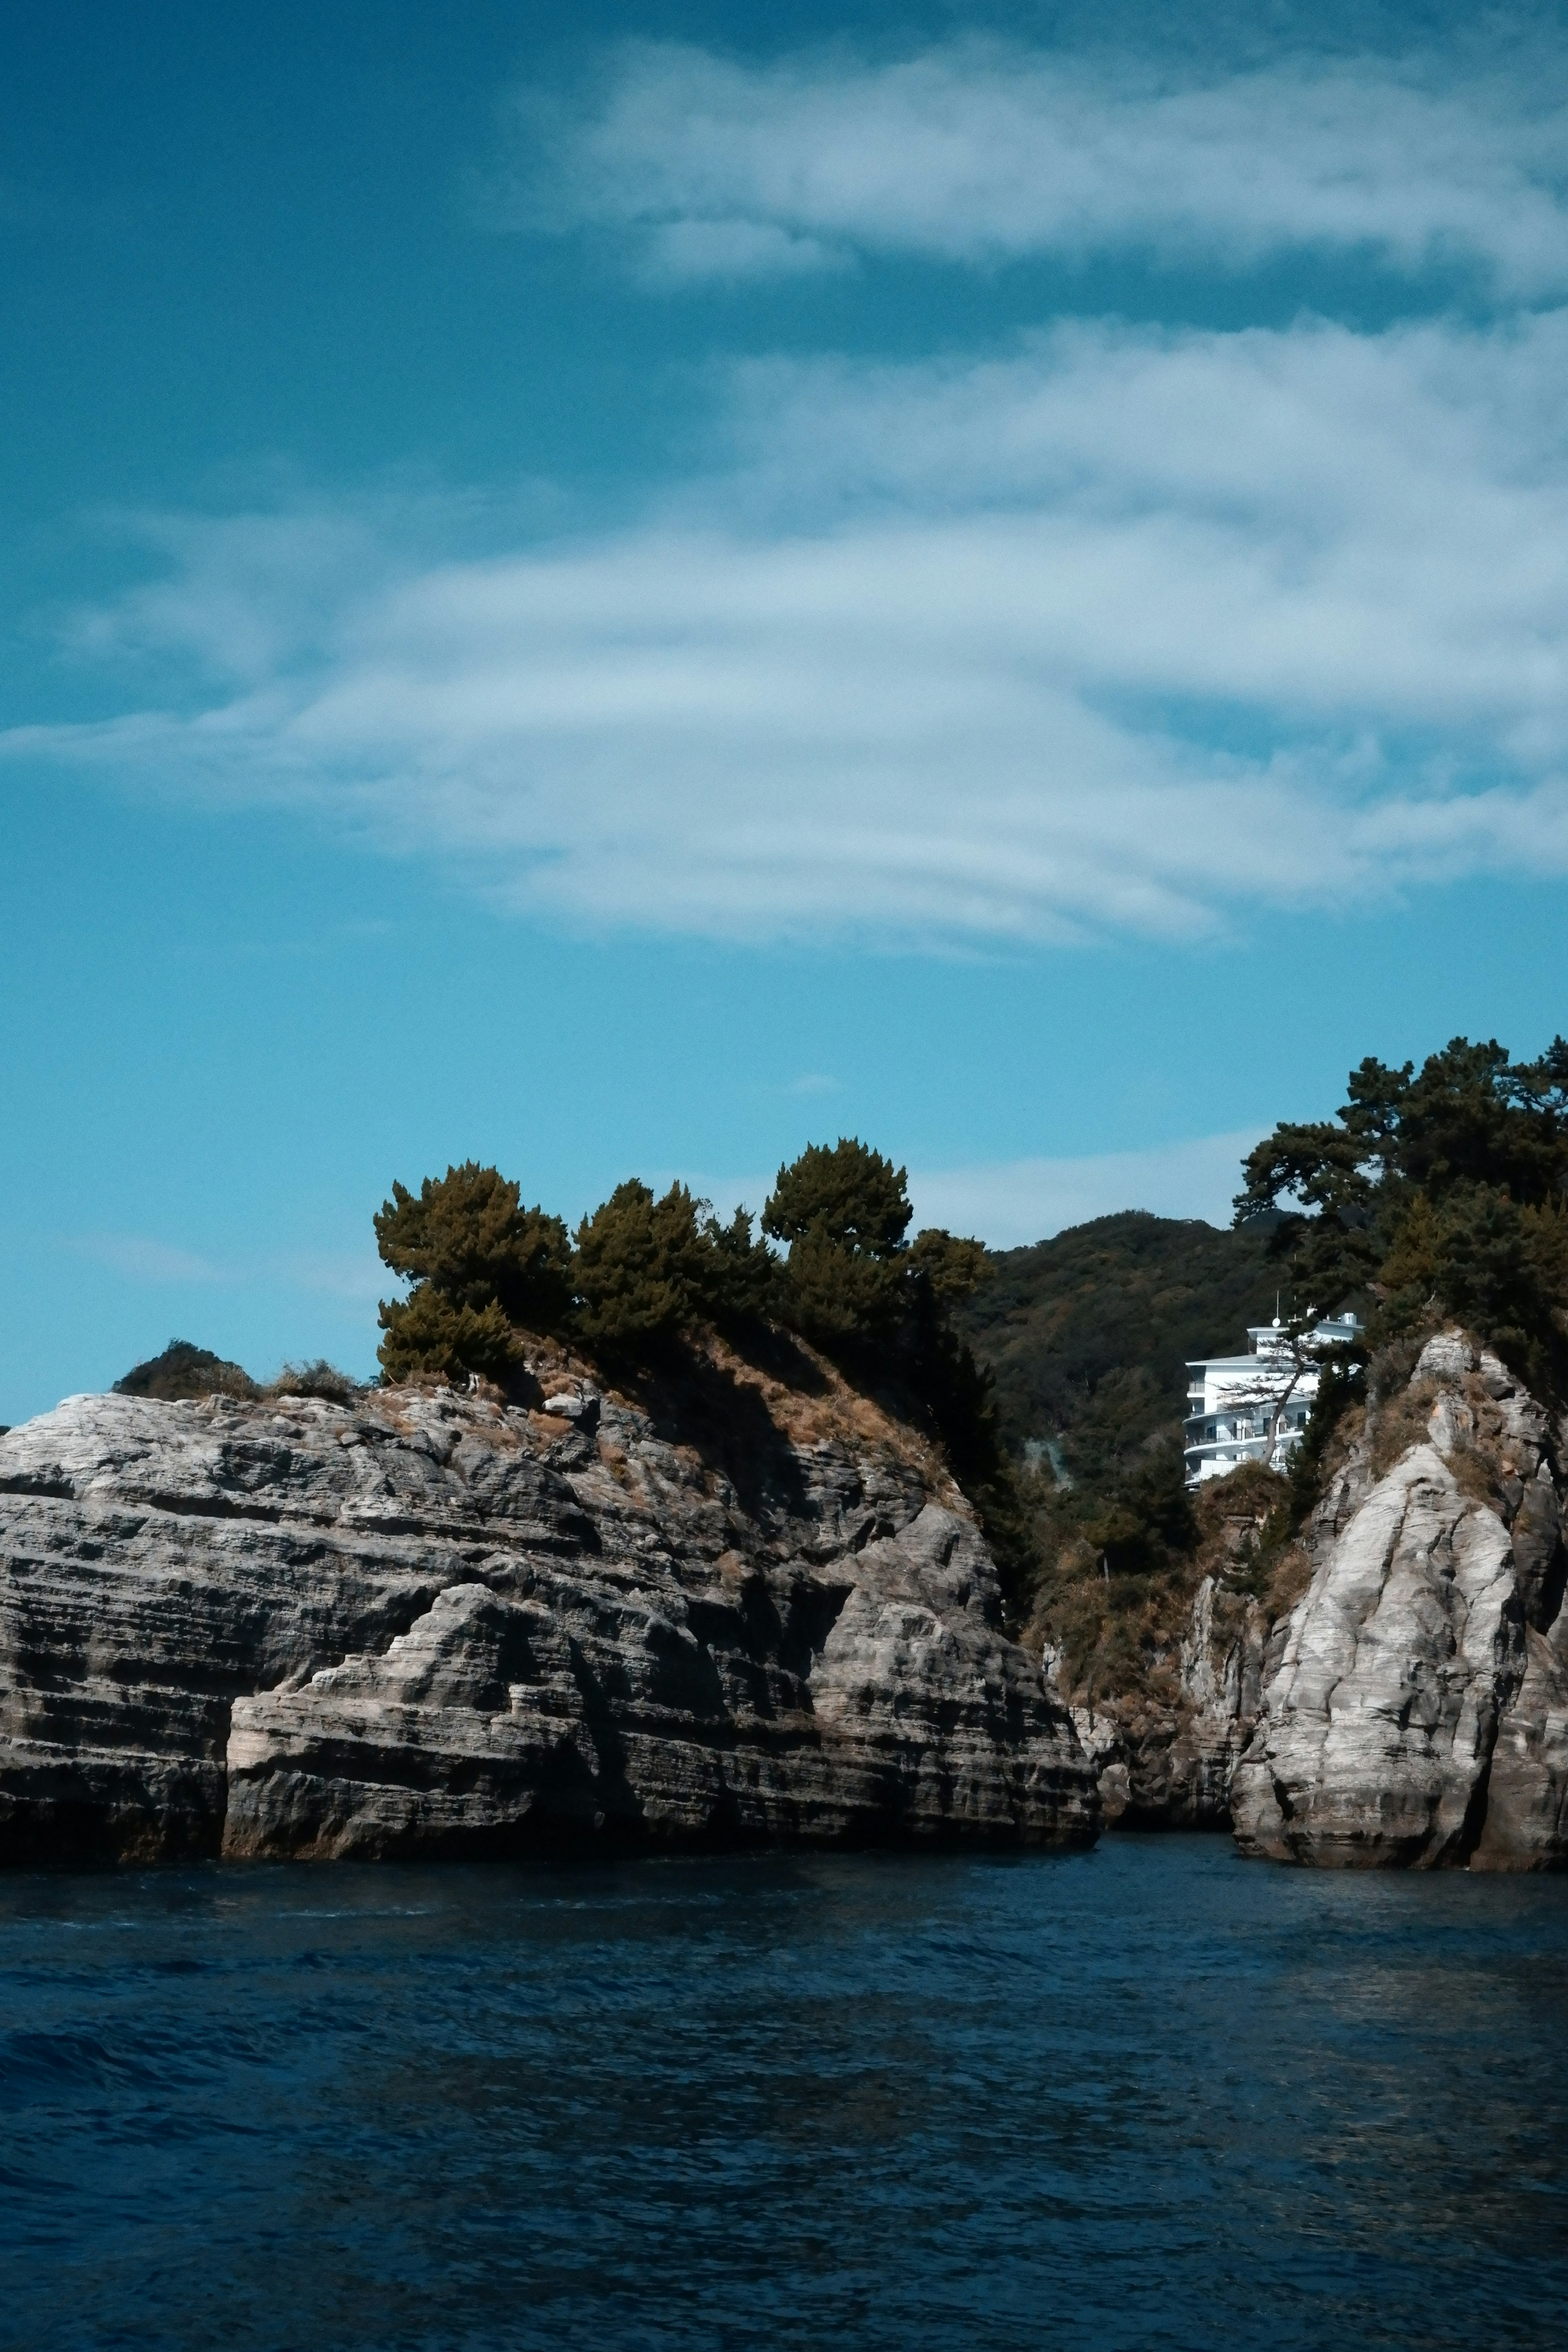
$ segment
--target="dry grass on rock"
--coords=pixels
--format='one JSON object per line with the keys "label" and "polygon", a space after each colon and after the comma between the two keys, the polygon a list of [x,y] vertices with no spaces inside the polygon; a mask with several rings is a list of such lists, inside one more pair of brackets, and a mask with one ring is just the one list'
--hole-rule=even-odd
{"label": "dry grass on rock", "polygon": [[1276,1617],[1291,1608],[1310,1580],[1310,1565],[1300,1542],[1270,1540],[1269,1529],[1288,1495],[1288,1481],[1258,1465],[1247,1465],[1226,1479],[1208,1482],[1194,1496],[1199,1533],[1196,1549],[1145,1574],[1111,1575],[1082,1537],[1070,1538],[1056,1551],[1037,1591],[1025,1639],[1034,1648],[1048,1644],[1059,1654],[1061,1686],[1078,1701],[1114,1696],[1128,1703],[1170,1704],[1178,1695],[1181,1645],[1191,1623],[1194,1598],[1205,1577],[1214,1576],[1215,1632],[1241,1620],[1255,1601]]}

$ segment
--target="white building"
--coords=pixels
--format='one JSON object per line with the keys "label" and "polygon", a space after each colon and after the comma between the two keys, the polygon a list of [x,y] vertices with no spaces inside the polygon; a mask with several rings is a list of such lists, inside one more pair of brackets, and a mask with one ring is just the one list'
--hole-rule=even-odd
{"label": "white building", "polygon": [[1319,1385],[1320,1368],[1310,1359],[1330,1347],[1352,1342],[1361,1335],[1354,1314],[1323,1319],[1300,1341],[1292,1344],[1279,1323],[1248,1328],[1248,1354],[1189,1362],[1184,1441],[1186,1484],[1191,1487],[1230,1472],[1245,1461],[1268,1461],[1274,1469],[1284,1469],[1298,1444]]}

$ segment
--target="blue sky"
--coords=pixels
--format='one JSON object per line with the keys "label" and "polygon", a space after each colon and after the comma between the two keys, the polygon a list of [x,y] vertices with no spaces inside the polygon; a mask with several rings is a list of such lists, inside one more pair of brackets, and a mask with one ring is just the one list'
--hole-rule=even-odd
{"label": "blue sky", "polygon": [[287,1354],[372,1368],[378,1277],[368,1220],[388,1186],[477,1154],[574,1216],[632,1171],[751,1202],[804,1141],[857,1130],[908,1163],[919,1212],[1007,1244],[1121,1204],[1223,1217],[1240,1149],[1276,1118],[1330,1110],[1361,1055],[1419,1055],[1461,1030],[1534,1051],[1564,1022],[1563,922],[1568,860],[1568,27],[1560,10],[844,7],[587,7],[358,5],[61,5],[0,26],[0,268],[4,272],[0,723],[0,1422],[107,1381],[178,1331],[269,1372]]}

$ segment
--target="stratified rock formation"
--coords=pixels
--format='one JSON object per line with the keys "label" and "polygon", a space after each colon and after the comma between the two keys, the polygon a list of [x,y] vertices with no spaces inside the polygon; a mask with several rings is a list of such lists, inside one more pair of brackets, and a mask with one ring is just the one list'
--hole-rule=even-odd
{"label": "stratified rock formation", "polygon": [[537,1412],[440,1389],[371,1392],[344,1407],[315,1398],[182,1402],[81,1396],[0,1439],[0,1858],[500,1853],[553,1843],[938,1840],[1084,1844],[1099,1826],[1094,1774],[1036,1661],[1002,1635],[996,1573],[967,1505],[923,1442],[817,1365],[805,1389],[779,1382],[716,1349],[692,1369],[684,1395],[650,1405],[595,1393],[577,1367],[547,1369]]}
{"label": "stratified rock formation", "polygon": [[1102,1559],[1108,1598],[1103,1615],[1086,1603],[1074,1620],[1087,1580],[1044,1589],[1024,1638],[1040,1648],[1050,1685],[1069,1703],[1080,1740],[1097,1766],[1105,1825],[1136,1829],[1228,1829],[1231,1773],[1256,1727],[1278,1622],[1310,1574],[1298,1543],[1280,1549],[1268,1542],[1285,1482],[1250,1466],[1234,1478],[1210,1482],[1196,1498],[1197,1542],[1191,1557],[1150,1572],[1120,1571],[1114,1587]]}
{"label": "stratified rock formation", "polygon": [[1495,1356],[1452,1331],[1427,1342],[1407,1391],[1373,1415],[1317,1515],[1310,1540],[1318,1563],[1310,1589],[1290,1617],[1258,1728],[1231,1779],[1230,1803],[1237,1843],[1247,1853],[1313,1864],[1541,1868],[1568,1864],[1568,1612],[1563,1611],[1563,1465],[1549,1418]]}
{"label": "stratified rock formation", "polygon": [[1099,1770],[1102,1809],[1108,1827],[1215,1829],[1230,1826],[1229,1792],[1233,1770],[1253,1731],[1258,1712],[1269,1637],[1269,1617],[1258,1598],[1225,1584],[1211,1574],[1204,1576],[1194,1597],[1189,1622],[1180,1642],[1155,1661],[1156,1689],[1103,1696],[1098,1708],[1079,1703],[1072,1710],[1079,1738]]}

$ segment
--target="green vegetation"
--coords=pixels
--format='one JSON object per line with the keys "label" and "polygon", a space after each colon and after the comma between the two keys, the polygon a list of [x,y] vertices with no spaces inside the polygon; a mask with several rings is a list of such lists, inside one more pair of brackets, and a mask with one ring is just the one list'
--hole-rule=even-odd
{"label": "green vegetation", "polygon": [[1512,1063],[1504,1046],[1457,1038],[1415,1071],[1365,1058],[1349,1078],[1349,1099],[1333,1121],[1281,1125],[1248,1158],[1237,1206],[1238,1220],[1283,1206],[1272,1247],[1299,1297],[1328,1309],[1352,1297],[1368,1303],[1369,1344],[1374,1349],[1454,1317],[1488,1339],[1524,1379],[1554,1396],[1562,1391],[1566,1361],[1563,1306],[1568,1297],[1568,1042],[1558,1036],[1536,1063]]}
{"label": "green vegetation", "polygon": [[[1219,1562],[1228,1589],[1286,1606],[1300,1566],[1292,1540],[1320,1496],[1346,1412],[1406,1373],[1426,1334],[1457,1319],[1489,1343],[1550,1402],[1563,1402],[1568,1361],[1568,1045],[1556,1038],[1538,1062],[1514,1064],[1502,1045],[1458,1038],[1415,1070],[1364,1060],[1348,1080],[1349,1100],[1334,1120],[1280,1127],[1248,1157],[1230,1232],[1131,1214],[1100,1220],[1031,1248],[996,1255],[953,1319],[995,1373],[999,1426],[1022,1468],[1021,1492],[1039,1566],[1031,1602],[1035,1624],[1062,1646],[1074,1681],[1107,1692],[1142,1689],[1169,1648],[1201,1574]],[[1288,1479],[1248,1468],[1189,1496],[1181,1484],[1180,1418],[1185,1360],[1239,1348],[1245,1327],[1272,1318],[1279,1298],[1288,1331],[1352,1304],[1366,1325],[1365,1345],[1330,1357]],[[1226,1548],[1246,1522],[1245,1551]]]}
{"label": "green vegetation", "polygon": [[984,1266],[982,1245],[932,1231],[906,1242],[910,1214],[903,1171],[854,1139],[829,1147],[812,1147],[780,1173],[763,1216],[763,1232],[786,1246],[776,1255],[740,1207],[727,1224],[679,1182],[658,1199],[640,1179],[626,1180],[569,1237],[563,1221],[521,1204],[519,1184],[471,1161],[423,1182],[416,1197],[399,1182],[374,1221],[383,1261],[412,1284],[407,1298],[383,1303],[381,1363],[388,1379],[475,1372],[500,1380],[515,1359],[517,1331],[573,1339],[615,1361],[641,1361],[697,1328],[775,1321],[860,1366],[890,1349],[954,1377],[958,1360],[944,1335],[948,1311]]}
{"label": "green vegetation", "polygon": [[793,1165],[782,1167],[763,1214],[763,1230],[788,1247],[786,1284],[788,1318],[803,1334],[828,1351],[889,1340],[899,1328],[905,1307],[906,1234],[912,1215],[906,1190],[906,1172],[855,1139],[841,1139],[834,1147],[809,1147]]}
{"label": "green vegetation", "polygon": [[285,1364],[278,1377],[263,1393],[277,1397],[298,1396],[315,1397],[332,1403],[348,1404],[361,1392],[361,1383],[321,1357],[298,1364]]}
{"label": "green vegetation", "polygon": [[504,1311],[493,1298],[479,1308],[454,1300],[430,1281],[416,1285],[406,1301],[382,1301],[378,1314],[384,1334],[378,1353],[386,1381],[393,1383],[426,1376],[447,1379],[473,1374],[502,1384],[521,1359],[522,1348]]}
{"label": "green vegetation", "polygon": [[954,1321],[994,1372],[1000,1430],[1016,1455],[1056,1464],[1057,1475],[1103,1493],[1137,1470],[1152,1440],[1179,1438],[1186,1360],[1237,1347],[1246,1328],[1273,1317],[1280,1277],[1268,1254],[1272,1221],[1229,1231],[1133,1211],[1096,1220],[1027,1248],[990,1255],[973,1295],[954,1308]]}
{"label": "green vegetation", "polygon": [[1072,1531],[1046,1553],[1031,1611],[1032,1623],[1061,1654],[1065,1683],[1093,1704],[1104,1701],[1172,1703],[1177,1696],[1181,1643],[1190,1624],[1194,1594],[1205,1573],[1224,1580],[1215,1603],[1216,1622],[1238,1622],[1249,1600],[1261,1599],[1272,1617],[1292,1605],[1303,1586],[1298,1549],[1273,1540],[1286,1481],[1258,1465],[1248,1465],[1187,1498],[1191,1520],[1180,1545],[1154,1556],[1143,1549],[1131,1559],[1113,1547],[1097,1551]]}
{"label": "green vegetation", "polygon": [[841,1139],[833,1147],[810,1147],[792,1166],[781,1168],[763,1216],[763,1229],[788,1246],[777,1293],[779,1317],[868,1386],[903,1391],[942,1444],[953,1475],[978,1511],[1013,1606],[1020,1605],[1037,1566],[1030,1526],[1019,1495],[1016,1468],[1000,1437],[992,1377],[952,1322],[953,1311],[983,1275],[986,1255],[981,1244],[932,1228],[906,1240],[912,1215],[904,1171],[855,1139]]}
{"label": "green vegetation", "polygon": [[619,1356],[670,1338],[701,1311],[707,1249],[695,1199],[679,1183],[658,1201],[648,1186],[636,1179],[625,1181],[577,1231],[575,1280],[578,1303],[574,1326],[587,1345]]}
{"label": "green vegetation", "polygon": [[[979,1285],[955,1307],[953,1320],[994,1375],[997,1423],[1019,1470],[1016,1486],[1033,1567],[1026,1609],[1037,1629],[1062,1648],[1073,1681],[1105,1694],[1135,1688],[1152,1660],[1165,1654],[1190,1605],[1208,1538],[1184,1485],[1181,1423],[1187,1360],[1236,1348],[1245,1328],[1274,1316],[1279,1278],[1269,1255],[1272,1218],[1233,1231],[1127,1212],[1072,1229],[1033,1247],[989,1255]],[[1267,1479],[1269,1514],[1277,1510],[1282,1481]]]}
{"label": "green vegetation", "polygon": [[522,1205],[519,1184],[471,1161],[423,1182],[416,1196],[397,1183],[374,1222],[383,1261],[412,1284],[407,1297],[382,1302],[380,1360],[387,1381],[479,1376],[504,1386],[522,1360],[525,1332],[574,1342],[621,1373],[672,1365],[690,1334],[710,1328],[743,1340],[773,1325],[799,1335],[929,1425],[981,1513],[1003,1566],[1021,1586],[1030,1553],[1027,1521],[996,1425],[990,1377],[951,1322],[952,1310],[984,1272],[982,1245],[932,1229],[907,1240],[911,1215],[904,1171],[856,1139],[841,1139],[781,1168],[761,1223],[777,1255],[740,1207],[727,1224],[679,1182],[659,1198],[639,1179],[625,1181],[570,1236],[561,1220]]}
{"label": "green vegetation", "polygon": [[218,1393],[252,1398],[261,1391],[240,1366],[191,1342],[173,1338],[160,1354],[136,1366],[113,1385],[113,1393],[167,1401],[192,1400]]}
{"label": "green vegetation", "polygon": [[564,1311],[570,1298],[569,1245],[563,1223],[536,1208],[522,1209],[518,1183],[502,1179],[497,1171],[471,1161],[449,1169],[444,1180],[425,1180],[416,1200],[398,1182],[374,1221],[381,1255],[390,1266],[412,1278],[428,1280],[457,1303],[479,1307],[495,1298],[514,1318],[535,1314],[548,1320]]}
{"label": "green vegetation", "polygon": [[275,1381],[258,1383],[237,1365],[186,1340],[174,1339],[160,1355],[140,1364],[113,1385],[113,1393],[169,1402],[196,1400],[220,1393],[246,1400],[302,1395],[318,1397],[332,1402],[346,1403],[358,1392],[360,1384],[322,1359],[284,1367]]}

